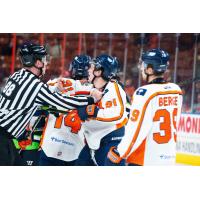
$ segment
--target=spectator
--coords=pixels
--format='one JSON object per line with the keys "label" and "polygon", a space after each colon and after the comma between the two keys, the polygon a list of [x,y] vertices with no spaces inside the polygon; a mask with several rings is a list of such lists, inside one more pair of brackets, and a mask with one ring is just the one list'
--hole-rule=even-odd
{"label": "spectator", "polygon": [[52,43],[49,45],[51,46],[50,49],[50,55],[54,58],[59,58],[61,55],[61,48],[60,44],[59,44],[57,39],[54,39]]}
{"label": "spectator", "polygon": [[191,111],[190,101],[189,97],[191,96],[187,95],[185,88],[180,88],[182,89],[183,97],[183,101],[182,112],[185,113],[190,113]]}
{"label": "spectator", "polygon": [[133,87],[132,79],[127,79],[125,83],[125,91],[129,98],[130,99],[131,99],[135,90],[134,85]]}
{"label": "spectator", "polygon": [[197,96],[196,100],[196,104],[194,106],[194,113],[196,113],[200,114],[200,93],[198,93]]}
{"label": "spectator", "polygon": [[11,56],[12,50],[10,40],[8,37],[4,38],[2,38],[4,37],[0,38],[0,54],[6,56]]}

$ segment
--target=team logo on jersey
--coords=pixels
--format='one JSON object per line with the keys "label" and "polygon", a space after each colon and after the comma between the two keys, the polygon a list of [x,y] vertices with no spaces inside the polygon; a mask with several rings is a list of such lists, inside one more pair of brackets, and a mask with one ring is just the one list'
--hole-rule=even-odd
{"label": "team logo on jersey", "polygon": [[175,156],[173,155],[166,155],[162,154],[161,153],[160,158],[166,160],[171,159],[175,159]]}
{"label": "team logo on jersey", "polygon": [[165,86],[164,89],[171,89],[171,86]]}
{"label": "team logo on jersey", "polygon": [[147,90],[148,89],[140,88],[142,89],[138,89],[138,92],[137,90],[136,95],[139,95],[144,96]]}

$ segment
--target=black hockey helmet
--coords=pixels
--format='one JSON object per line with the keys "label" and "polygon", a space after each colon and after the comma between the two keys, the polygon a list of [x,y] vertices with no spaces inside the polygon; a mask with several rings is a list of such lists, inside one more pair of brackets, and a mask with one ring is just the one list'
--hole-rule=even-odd
{"label": "black hockey helmet", "polygon": [[96,59],[94,59],[95,70],[102,70],[102,76],[105,80],[109,80],[113,78],[117,77],[117,75],[119,71],[119,63],[116,57],[114,57],[104,54],[101,55],[96,57]]}
{"label": "black hockey helmet", "polygon": [[165,51],[159,48],[155,49],[152,49],[148,51],[143,53],[142,56],[142,60],[146,65],[144,66],[148,66],[149,64],[154,68],[152,69],[156,72],[154,73],[163,73],[167,70],[169,63],[169,54]]}
{"label": "black hockey helmet", "polygon": [[91,57],[87,55],[79,55],[75,56],[70,65],[69,71],[71,72],[71,76],[73,79],[77,79],[88,78],[88,70],[90,66],[91,58]]}
{"label": "black hockey helmet", "polygon": [[45,47],[44,46],[32,43],[24,43],[21,47],[20,46],[19,53],[21,60],[22,64],[26,67],[30,67],[35,65],[35,63],[37,60],[41,60],[42,62],[42,57],[43,59],[46,55],[47,57],[47,51]]}

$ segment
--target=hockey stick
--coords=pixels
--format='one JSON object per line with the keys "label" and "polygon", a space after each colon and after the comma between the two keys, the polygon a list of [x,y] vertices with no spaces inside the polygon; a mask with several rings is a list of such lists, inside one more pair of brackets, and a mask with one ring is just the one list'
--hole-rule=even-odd
{"label": "hockey stick", "polygon": [[65,111],[57,109],[52,107],[47,106],[43,106],[39,108],[43,111],[47,111],[51,113],[57,113],[68,114],[69,112],[70,111]]}

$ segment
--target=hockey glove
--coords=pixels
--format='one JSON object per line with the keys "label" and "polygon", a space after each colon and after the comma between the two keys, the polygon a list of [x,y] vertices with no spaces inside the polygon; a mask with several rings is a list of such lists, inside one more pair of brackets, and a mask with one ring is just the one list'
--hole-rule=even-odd
{"label": "hockey glove", "polygon": [[27,140],[23,140],[18,142],[19,146],[20,146],[21,150],[25,150],[27,146],[31,145],[32,144],[32,140],[28,139]]}
{"label": "hockey glove", "polygon": [[108,161],[106,162],[110,161],[112,165],[113,164],[120,165],[123,163],[121,163],[122,159],[120,156],[119,152],[117,151],[116,147],[111,147],[107,155]]}
{"label": "hockey glove", "polygon": [[82,121],[84,121],[88,119],[89,118],[96,117],[99,109],[96,105],[93,104],[93,105],[84,106],[77,109],[78,113],[79,116]]}

